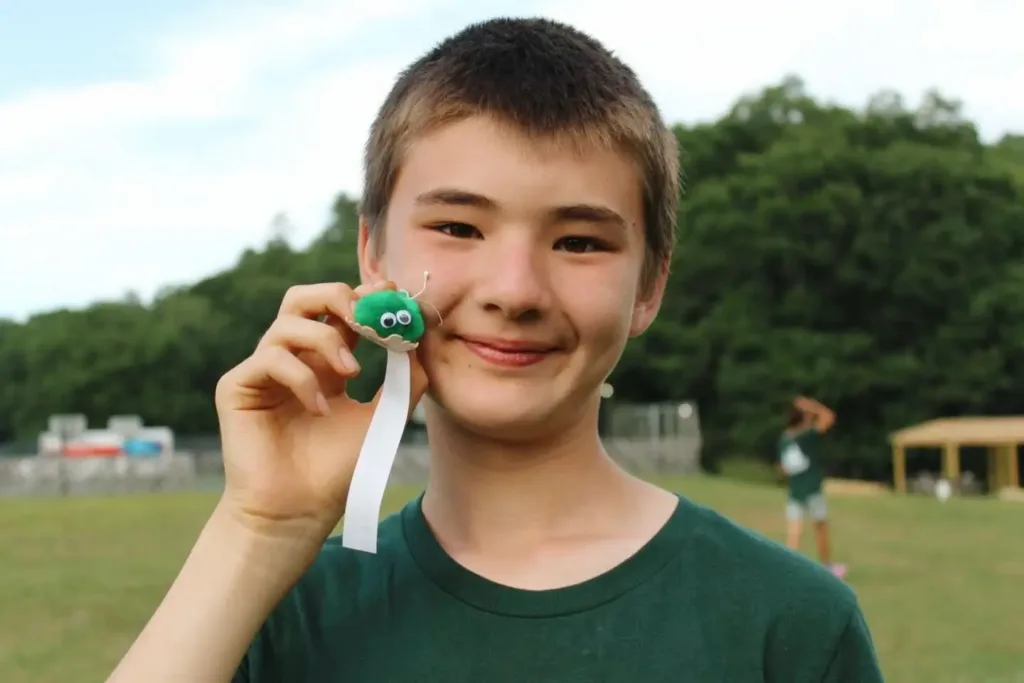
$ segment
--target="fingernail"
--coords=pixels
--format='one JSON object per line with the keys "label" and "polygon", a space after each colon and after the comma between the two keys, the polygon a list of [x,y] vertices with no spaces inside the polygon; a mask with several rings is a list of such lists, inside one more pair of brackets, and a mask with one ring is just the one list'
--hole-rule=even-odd
{"label": "fingernail", "polygon": [[349,349],[343,347],[339,352],[340,358],[343,365],[350,371],[354,373],[359,371],[360,367],[358,362]]}
{"label": "fingernail", "polygon": [[328,402],[326,398],[321,392],[316,395],[316,404],[318,409],[322,415],[326,415],[330,414],[330,407]]}

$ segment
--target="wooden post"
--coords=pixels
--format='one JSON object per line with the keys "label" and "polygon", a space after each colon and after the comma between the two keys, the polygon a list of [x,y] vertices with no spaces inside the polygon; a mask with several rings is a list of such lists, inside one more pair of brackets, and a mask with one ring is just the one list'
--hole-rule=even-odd
{"label": "wooden post", "polygon": [[943,475],[950,483],[954,483],[958,481],[960,476],[960,467],[959,448],[957,444],[951,443],[946,443],[943,448]]}
{"label": "wooden post", "polygon": [[990,487],[991,492],[996,494],[1002,489],[1009,485],[1010,465],[1009,450],[1006,445],[999,445],[997,450],[994,473]]}
{"label": "wooden post", "polygon": [[1000,490],[1010,485],[1009,454],[1008,448],[1005,445],[1000,447],[999,470],[999,477],[998,481]]}
{"label": "wooden post", "polygon": [[1000,474],[1000,466],[1002,458],[1002,448],[998,446],[988,446],[986,450],[987,456],[987,479],[988,489],[990,493],[994,493],[998,491],[999,478]]}
{"label": "wooden post", "polygon": [[1013,488],[1020,488],[1020,476],[1017,449],[1017,444],[1008,444],[1005,448],[1006,472],[1006,480],[1003,485]]}
{"label": "wooden post", "polygon": [[894,487],[897,493],[906,493],[906,463],[905,450],[902,444],[893,444],[893,465]]}

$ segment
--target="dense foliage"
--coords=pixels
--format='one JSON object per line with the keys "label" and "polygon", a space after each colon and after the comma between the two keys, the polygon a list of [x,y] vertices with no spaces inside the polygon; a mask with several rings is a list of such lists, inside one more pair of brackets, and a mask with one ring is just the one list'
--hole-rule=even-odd
{"label": "dense foliage", "polygon": [[[697,400],[709,456],[738,453],[770,455],[787,401],[796,393],[810,393],[838,410],[836,473],[869,477],[884,475],[889,430],[945,414],[1024,414],[1024,137],[1008,135],[992,146],[981,141],[974,125],[961,116],[958,104],[931,93],[917,109],[907,109],[896,94],[880,93],[861,112],[815,101],[795,78],[738,101],[731,111],[715,123],[676,127],[686,178],[678,247],[665,308],[650,333],[632,343],[612,379],[618,399],[633,401]],[[0,441],[32,440],[52,413],[81,412],[100,424],[111,414],[133,413],[186,434],[216,431],[212,391],[219,374],[248,354],[274,315],[284,290],[293,283],[333,280],[355,281],[355,202],[342,194],[335,203],[333,221],[313,244],[299,251],[280,238],[242,256],[235,267],[193,285],[165,291],[149,306],[130,300],[38,314],[23,324],[0,322]],[[381,380],[382,358],[374,356],[358,384],[362,396]]]}

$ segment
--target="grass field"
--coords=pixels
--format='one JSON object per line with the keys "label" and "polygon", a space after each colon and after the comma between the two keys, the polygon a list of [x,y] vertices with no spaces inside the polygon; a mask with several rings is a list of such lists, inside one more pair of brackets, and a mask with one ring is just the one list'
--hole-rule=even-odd
{"label": "grass field", "polygon": [[[876,640],[888,683],[1024,683],[1024,505],[986,500],[955,500],[945,504],[918,498],[833,496],[836,559],[850,564],[849,581],[859,594]],[[0,678],[3,683],[57,683],[102,681],[158,603],[214,503],[213,493],[122,498],[1,501],[0,510]],[[726,480],[696,477],[660,482],[776,539],[782,538],[781,490]],[[408,488],[390,492],[388,505],[392,510],[417,492]]]}

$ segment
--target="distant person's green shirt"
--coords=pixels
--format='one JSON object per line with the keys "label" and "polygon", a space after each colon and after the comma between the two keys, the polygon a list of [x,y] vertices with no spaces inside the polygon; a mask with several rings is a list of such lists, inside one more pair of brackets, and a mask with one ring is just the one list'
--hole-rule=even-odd
{"label": "distant person's green shirt", "polygon": [[882,679],[867,627],[851,590],[818,565],[685,499],[663,529],[638,553],[613,570],[576,586],[546,591],[526,591],[499,585],[466,570],[445,553],[426,524],[418,499],[382,522],[378,554],[372,556],[343,548],[337,539],[329,539],[314,565],[268,619],[234,677],[234,683],[772,683],[880,683]]}
{"label": "distant person's green shirt", "polygon": [[783,433],[778,444],[780,463],[788,478],[789,495],[792,500],[803,503],[811,497],[822,492],[824,481],[824,471],[821,461],[821,433],[813,428],[808,428],[794,434]]}

